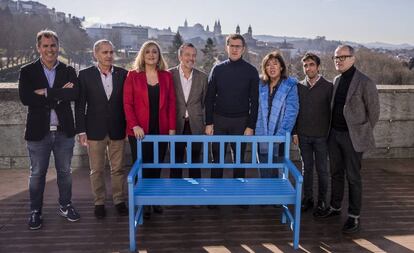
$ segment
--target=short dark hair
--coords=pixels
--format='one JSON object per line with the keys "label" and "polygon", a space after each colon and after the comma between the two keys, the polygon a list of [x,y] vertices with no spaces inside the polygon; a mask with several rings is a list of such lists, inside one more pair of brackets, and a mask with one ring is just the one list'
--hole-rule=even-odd
{"label": "short dark hair", "polygon": [[52,36],[56,41],[58,45],[59,43],[59,41],[57,33],[51,30],[45,29],[46,30],[41,30],[41,31],[37,33],[36,39],[37,43],[37,46],[40,46],[40,42],[43,37],[47,38],[51,38]]}
{"label": "short dark hair", "polygon": [[266,65],[269,61],[273,59],[279,62],[280,66],[282,67],[281,74],[281,79],[287,79],[288,75],[287,67],[282,55],[280,51],[275,51],[268,53],[263,59],[261,65],[261,77],[264,83],[266,83],[270,82],[270,78],[266,72]]}
{"label": "short dark hair", "polygon": [[195,46],[191,43],[184,43],[179,47],[178,51],[178,55],[180,55],[181,57],[182,53],[182,52],[186,46],[187,47],[194,48],[196,51],[197,53],[197,50]]}
{"label": "short dark hair", "polygon": [[229,34],[226,39],[226,45],[229,45],[229,41],[232,40],[241,40],[242,42],[243,48],[245,45],[245,40],[243,36],[239,34]]}
{"label": "short dark hair", "polygon": [[319,66],[321,62],[320,58],[315,54],[310,52],[308,52],[302,57],[301,61],[304,62],[310,59],[311,60],[315,62],[317,66]]}
{"label": "short dark hair", "polygon": [[347,48],[349,51],[350,55],[354,55],[355,50],[354,49],[353,47],[348,44],[344,44],[340,45],[336,48],[338,49]]}

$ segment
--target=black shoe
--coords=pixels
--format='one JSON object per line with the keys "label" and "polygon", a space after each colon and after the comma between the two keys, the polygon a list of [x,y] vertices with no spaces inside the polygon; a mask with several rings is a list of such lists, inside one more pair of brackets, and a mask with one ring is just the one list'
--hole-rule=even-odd
{"label": "black shoe", "polygon": [[328,207],[330,208],[327,208],[323,211],[316,213],[313,215],[317,218],[327,218],[340,215],[341,213],[341,211],[336,209],[331,208],[333,207]]}
{"label": "black shoe", "polygon": [[351,234],[359,231],[360,229],[360,222],[359,218],[348,217],[348,218],[343,227],[342,232],[346,234]]}
{"label": "black shoe", "polygon": [[102,219],[106,216],[106,212],[105,207],[104,205],[95,205],[94,212],[95,217],[98,219]]}
{"label": "black shoe", "polygon": [[326,204],[324,201],[318,201],[318,203],[317,207],[313,213],[313,216],[318,217],[320,217],[323,213],[324,215],[325,210],[327,209]]}
{"label": "black shoe", "polygon": [[161,214],[163,213],[163,207],[161,206],[155,205],[157,206],[152,206],[152,208],[154,212],[154,213]]}
{"label": "black shoe", "polygon": [[35,210],[31,212],[29,221],[28,225],[30,230],[36,230],[41,228],[42,226],[42,217],[41,212]]}
{"label": "black shoe", "polygon": [[313,209],[314,205],[314,203],[313,199],[303,199],[302,201],[301,210],[302,212],[306,212],[308,210]]}
{"label": "black shoe", "polygon": [[121,202],[121,203],[115,205],[117,211],[120,217],[121,216],[128,216],[128,210],[126,206],[125,202]]}
{"label": "black shoe", "polygon": [[250,206],[248,205],[238,205],[239,208],[246,210],[248,210]]}
{"label": "black shoe", "polygon": [[144,206],[143,210],[144,214],[143,212],[143,218],[147,220],[151,218],[151,206]]}
{"label": "black shoe", "polygon": [[207,208],[211,210],[218,209],[219,208],[218,205],[208,205]]}
{"label": "black shoe", "polygon": [[60,206],[59,211],[58,209],[58,214],[63,217],[64,217],[69,221],[74,222],[79,220],[80,219],[80,215],[76,210],[72,204],[68,204],[65,206]]}

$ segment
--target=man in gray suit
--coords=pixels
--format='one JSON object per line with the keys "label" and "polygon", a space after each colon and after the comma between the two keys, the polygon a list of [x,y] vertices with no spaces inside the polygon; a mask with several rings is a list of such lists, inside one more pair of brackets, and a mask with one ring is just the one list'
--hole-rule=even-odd
{"label": "man in gray suit", "polygon": [[[194,68],[197,51],[193,44],[189,43],[185,43],[178,49],[178,55],[180,63],[177,67],[169,69],[173,76],[176,95],[176,134],[182,134],[189,135],[193,134],[197,135],[204,134],[205,129],[204,110],[204,101],[207,88],[207,75],[204,73]],[[186,143],[177,143],[176,148],[176,162],[180,163],[184,161],[184,156],[186,147]],[[192,144],[192,156],[191,158],[193,162],[200,162],[201,144],[199,143]],[[189,178],[201,178],[201,173],[200,169],[189,169]],[[182,178],[182,169],[171,169],[170,178]]]}
{"label": "man in gray suit", "polygon": [[336,70],[341,74],[334,79],[334,87],[331,105],[332,110],[332,114],[330,134],[328,140],[331,174],[331,205],[321,217],[324,218],[339,215],[341,211],[341,207],[344,191],[345,174],[348,182],[349,196],[348,218],[343,227],[342,233],[353,233],[359,231],[360,227],[360,215],[362,195],[362,184],[360,171],[363,152],[375,147],[373,129],[379,118],[379,101],[378,94],[375,83],[368,77],[355,68],[354,63],[355,61],[354,50],[350,45],[339,45],[335,51],[334,60]]}

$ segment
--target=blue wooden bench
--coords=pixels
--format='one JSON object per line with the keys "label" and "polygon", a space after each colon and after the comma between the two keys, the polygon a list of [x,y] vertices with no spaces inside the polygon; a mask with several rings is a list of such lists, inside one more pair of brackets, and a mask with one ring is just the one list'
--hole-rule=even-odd
{"label": "blue wooden bench", "polygon": [[[296,250],[299,245],[301,194],[303,177],[294,164],[289,160],[290,134],[284,136],[210,136],[202,135],[196,136],[170,135],[146,136],[143,141],[138,141],[137,158],[128,176],[129,210],[129,223],[130,251],[136,251],[136,231],[143,222],[143,206],[150,205],[282,205],[283,209],[281,221],[285,224],[288,220],[290,227],[293,231],[293,245]],[[164,178],[156,179],[142,179],[142,168],[186,168],[190,169],[197,168],[279,168],[279,178],[231,178],[214,179],[210,178],[196,179],[189,178],[179,179]],[[213,142],[220,144],[220,159],[218,163],[210,163],[208,152],[203,152],[201,163],[192,163],[191,158],[191,143],[202,143],[203,151],[209,150],[208,145]],[[285,157],[279,161],[273,161],[271,154],[267,162],[257,163],[256,156],[258,143],[268,143],[269,155],[273,150],[273,143],[281,143],[285,142]],[[141,148],[142,142],[154,142],[154,161],[150,163],[142,163],[142,157]],[[175,142],[187,142],[187,161],[183,163],[175,163]],[[168,142],[170,149],[170,161],[160,163],[158,159],[158,142]],[[225,143],[236,143],[236,154],[235,163],[225,163]],[[250,161],[240,162],[241,143],[251,143],[252,157]],[[293,211],[289,210],[288,205],[290,205]]]}

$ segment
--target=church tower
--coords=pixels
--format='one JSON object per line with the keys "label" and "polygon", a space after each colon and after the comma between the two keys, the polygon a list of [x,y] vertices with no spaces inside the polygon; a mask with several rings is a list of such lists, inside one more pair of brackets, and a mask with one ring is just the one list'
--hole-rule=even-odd
{"label": "church tower", "polygon": [[214,27],[213,31],[215,35],[221,35],[222,32],[221,27],[220,20],[216,21],[215,20]]}
{"label": "church tower", "polygon": [[247,33],[248,33],[251,38],[252,36],[252,29],[251,25],[249,25]]}
{"label": "church tower", "polygon": [[237,25],[236,30],[236,34],[240,34],[240,27],[241,26]]}

